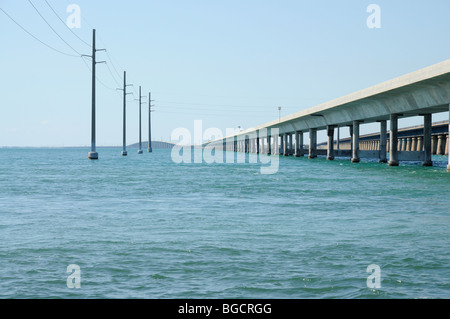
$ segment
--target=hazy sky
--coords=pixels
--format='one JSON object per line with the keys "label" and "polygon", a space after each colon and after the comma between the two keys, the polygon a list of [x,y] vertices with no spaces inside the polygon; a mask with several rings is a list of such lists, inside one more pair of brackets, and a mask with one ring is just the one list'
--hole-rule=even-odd
{"label": "hazy sky", "polygon": [[[146,96],[151,91],[155,106],[153,116],[153,138],[168,140],[172,131],[180,126],[193,130],[194,120],[203,120],[203,128],[216,127],[220,129],[255,126],[278,118],[278,106],[282,106],[282,116],[299,111],[445,60],[450,57],[450,42],[447,37],[450,30],[450,0],[413,1],[385,0],[306,1],[298,0],[162,0],[158,1],[46,0],[64,22],[70,14],[65,11],[70,3],[77,4],[81,10],[81,27],[72,29],[76,36],[61,22],[44,0],[31,0],[38,10],[55,31],[57,36],[27,0],[0,0],[0,7],[38,39],[56,49],[68,54],[91,54],[91,48],[83,42],[92,43],[92,28],[97,29],[97,48],[107,48],[109,55],[98,51],[98,60],[106,60],[108,65],[98,64],[97,105],[97,145],[122,145],[122,95],[116,88],[121,84],[124,69],[136,95],[128,97],[128,143],[136,143],[138,138],[138,104],[135,100],[140,84]],[[1,74],[0,85],[0,146],[82,146],[90,144],[91,81],[90,60],[68,56],[50,49],[25,32],[0,11]],[[365,10],[372,3],[381,7],[381,29],[368,29],[366,22],[370,14]],[[143,136],[147,134],[147,104],[143,108]],[[401,126],[420,123],[420,118],[400,121]],[[433,120],[447,119],[447,114],[434,115]],[[362,134],[371,130],[370,125],[362,125]]]}

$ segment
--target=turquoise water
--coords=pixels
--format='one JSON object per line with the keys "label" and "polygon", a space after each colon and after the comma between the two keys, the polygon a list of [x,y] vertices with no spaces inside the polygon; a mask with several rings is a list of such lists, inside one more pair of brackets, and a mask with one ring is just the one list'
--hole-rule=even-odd
{"label": "turquoise water", "polygon": [[[343,158],[329,163],[323,158],[280,158],[280,171],[273,175],[261,175],[259,164],[176,164],[171,161],[170,150],[156,150],[151,154],[138,155],[131,149],[127,158],[120,157],[120,149],[99,149],[100,161],[88,161],[86,149],[0,149],[0,298],[288,298],[450,298],[450,174],[445,173],[446,157],[436,157],[437,167],[425,168],[411,163],[395,168],[372,162],[353,164]],[[67,288],[67,267],[72,263],[81,268],[81,288]],[[381,288],[367,288],[367,266],[377,264],[381,270]]]}

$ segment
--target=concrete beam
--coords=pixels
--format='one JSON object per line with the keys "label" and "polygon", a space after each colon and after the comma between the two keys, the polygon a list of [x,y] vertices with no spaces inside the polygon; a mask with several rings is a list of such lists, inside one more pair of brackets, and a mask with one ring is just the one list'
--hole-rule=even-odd
{"label": "concrete beam", "polygon": [[399,162],[400,161],[411,161],[422,162],[425,160],[425,156],[424,152],[420,151],[399,151],[397,154]]}
{"label": "concrete beam", "polygon": [[257,133],[256,142],[256,154],[260,154],[260,134],[259,130],[255,133]]}
{"label": "concrete beam", "polygon": [[431,144],[432,136],[432,115],[430,114],[425,114],[424,117],[424,137],[423,141],[424,145],[424,151],[425,157],[422,165],[425,166],[433,166],[432,157],[432,142]]}
{"label": "concrete beam", "polygon": [[354,163],[358,163],[360,162],[359,153],[359,147],[360,149],[359,142],[359,138],[360,132],[359,134],[360,122],[358,121],[353,121],[352,138],[352,155],[351,162]]}
{"label": "concrete beam", "polygon": [[316,153],[317,149],[317,129],[313,128],[309,129],[309,141],[310,139],[309,146],[309,159],[313,159],[317,157]]}
{"label": "concrete beam", "polygon": [[[448,162],[447,171],[450,172],[450,153],[449,153],[450,151],[448,150]],[[450,103],[449,105],[449,136],[450,134]],[[450,147],[447,142],[447,148],[450,148]]]}
{"label": "concrete beam", "polygon": [[284,146],[283,151],[283,155],[285,156],[289,156],[289,134],[285,133],[287,134],[284,134],[283,139],[283,144]]}
{"label": "concrete beam", "polygon": [[389,147],[390,151],[390,155],[389,166],[397,166],[399,165],[398,156],[398,115],[396,114],[391,114],[390,117],[390,145]]}
{"label": "concrete beam", "polygon": [[386,120],[382,120],[381,122],[380,120],[380,145],[379,152],[380,150],[379,157],[379,162],[382,163],[387,163],[387,122]]}
{"label": "concrete beam", "polygon": [[335,159],[334,154],[334,126],[331,125],[327,127],[327,160],[333,160]]}

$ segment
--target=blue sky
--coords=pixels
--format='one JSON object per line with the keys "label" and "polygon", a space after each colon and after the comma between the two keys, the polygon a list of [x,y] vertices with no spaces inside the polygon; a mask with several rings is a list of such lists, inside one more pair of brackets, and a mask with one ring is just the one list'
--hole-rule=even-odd
{"label": "blue sky", "polygon": [[[412,1],[388,0],[305,1],[297,0],[246,0],[208,1],[204,0],[124,1],[46,0],[64,21],[69,15],[65,9],[73,2],[81,8],[81,28],[72,30],[87,43],[91,42],[93,28],[97,29],[97,46],[108,50],[109,58],[104,52],[98,52],[98,60],[106,60],[108,65],[98,64],[97,105],[97,145],[122,145],[122,99],[120,91],[115,90],[122,81],[120,76],[126,69],[129,82],[134,85],[135,96],[128,96],[128,144],[138,141],[138,104],[134,100],[141,84],[144,96],[151,90],[155,106],[153,116],[153,138],[168,140],[172,131],[180,126],[193,130],[194,120],[203,120],[203,128],[216,127],[225,132],[226,128],[249,127],[268,122],[278,117],[277,106],[282,106],[282,116],[287,115],[445,60],[450,57],[450,41],[446,40],[450,25],[450,2],[446,0]],[[86,146],[90,144],[91,79],[88,59],[67,56],[50,49],[29,36],[0,11],[1,68],[0,146]],[[40,40],[63,52],[75,54],[46,24],[27,0],[0,0],[0,7]],[[55,15],[44,0],[31,0],[36,7],[60,36],[79,53],[90,54],[90,47],[75,37]],[[381,29],[369,29],[365,23],[370,14],[365,10],[373,2],[381,7]],[[403,127],[420,123],[420,118],[399,121]],[[144,137],[146,133],[147,105],[143,105]],[[433,120],[448,119],[448,114],[437,114]],[[374,127],[363,124],[362,133],[370,132]]]}

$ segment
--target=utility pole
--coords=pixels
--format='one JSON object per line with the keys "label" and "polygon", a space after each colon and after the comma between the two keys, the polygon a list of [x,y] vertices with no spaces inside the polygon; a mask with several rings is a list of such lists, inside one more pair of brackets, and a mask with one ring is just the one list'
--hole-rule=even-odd
{"label": "utility pole", "polygon": [[152,111],[152,106],[155,106],[151,104],[154,100],[151,100],[151,92],[149,92],[149,99],[148,97],[149,105],[149,121],[148,138],[148,152],[151,153],[152,151],[152,146],[151,129],[151,113],[155,111],[153,109]]}
{"label": "utility pole", "polygon": [[127,93],[126,91],[126,87],[131,86],[133,85],[131,84],[127,85],[126,82],[126,71],[124,71],[124,75],[123,88],[121,89],[116,89],[118,90],[122,90],[123,92],[123,149],[121,153],[122,156],[127,156],[126,143],[126,96],[133,93]]}
{"label": "utility pole", "polygon": [[141,105],[146,102],[142,102],[142,98],[145,97],[141,95],[141,86],[139,86],[139,145],[138,154],[143,154],[142,145],[142,134],[141,117]]}
{"label": "utility pole", "polygon": [[278,107],[279,115],[279,121],[280,123],[281,115],[281,108],[282,110],[281,106]]}
{"label": "utility pole", "polygon": [[81,55],[84,56],[91,57],[92,61],[92,102],[91,125],[91,150],[88,154],[88,158],[94,160],[98,159],[98,154],[96,151],[96,106],[96,63],[106,63],[106,61],[102,61],[98,62],[96,60],[96,51],[105,51],[105,49],[96,49],[96,31],[97,30],[93,29],[93,37],[92,54],[91,56],[87,55]]}

